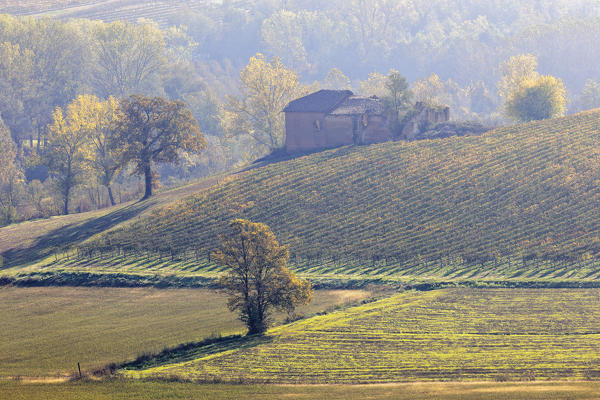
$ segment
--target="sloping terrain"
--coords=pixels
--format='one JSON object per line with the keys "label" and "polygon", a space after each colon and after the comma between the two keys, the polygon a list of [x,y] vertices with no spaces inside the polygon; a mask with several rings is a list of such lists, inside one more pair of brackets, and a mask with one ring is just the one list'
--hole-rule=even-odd
{"label": "sloping terrain", "polygon": [[126,227],[95,238],[82,246],[82,253],[93,257],[92,264],[123,265],[123,254],[134,258],[138,270],[156,265],[174,270],[199,271],[207,263],[206,256],[217,244],[218,237],[232,218],[244,218],[268,224],[282,242],[290,246],[292,265],[305,274],[390,275],[428,276],[442,278],[597,279],[599,275],[600,231],[600,110],[573,116],[498,129],[479,137],[465,137],[415,142],[394,142],[368,146],[343,147],[252,170],[237,179],[215,187],[158,210]]}
{"label": "sloping terrain", "polygon": [[[8,287],[0,289],[0,334],[4,340],[0,342],[0,381],[12,376],[34,377],[69,376],[76,368],[79,361],[83,371],[90,372],[101,368],[112,362],[121,363],[131,360],[142,354],[157,353],[166,347],[203,340],[210,337],[225,336],[245,333],[245,328],[234,313],[228,312],[225,294],[210,290],[195,289],[191,290],[170,290],[146,288],[90,288],[52,287],[20,288]],[[297,311],[310,315],[335,307],[359,302],[371,296],[371,292],[363,291],[340,290],[336,291],[316,291],[311,303]],[[288,316],[284,313],[276,313],[274,323],[281,323]]]}
{"label": "sloping terrain", "polygon": [[94,235],[108,230],[119,225],[148,214],[155,209],[217,184],[223,177],[216,176],[203,179],[187,185],[160,192],[150,199],[143,202],[131,202],[104,209],[25,222],[0,228],[0,253],[2,257],[4,267],[26,263],[38,260],[58,251],[81,243]]}
{"label": "sloping terrain", "polygon": [[163,376],[202,381],[296,383],[369,383],[423,380],[460,380],[465,379],[530,380],[542,378],[591,378],[599,375],[598,354],[600,347],[600,303],[598,290],[548,289],[504,289],[488,290],[463,288],[420,292],[407,292],[379,301],[271,329],[264,337],[246,339],[241,345],[208,346],[198,349],[195,359],[183,361],[173,358],[171,363],[126,373],[134,377]]}
{"label": "sloping terrain", "polygon": [[85,18],[107,22],[112,22],[118,20],[124,20],[130,22],[135,22],[140,18],[152,20],[163,26],[167,26],[170,18],[176,13],[183,12],[187,9],[200,9],[208,7],[216,2],[212,0],[164,0],[154,1],[130,0],[72,0],[50,1],[45,0],[25,1],[10,0],[0,5],[0,13],[7,13],[17,15],[29,15],[39,17],[49,16],[63,19],[74,18]]}

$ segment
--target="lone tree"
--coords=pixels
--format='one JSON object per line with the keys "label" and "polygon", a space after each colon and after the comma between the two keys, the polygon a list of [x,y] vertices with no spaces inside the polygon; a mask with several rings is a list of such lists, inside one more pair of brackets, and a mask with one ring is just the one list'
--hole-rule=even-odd
{"label": "lone tree", "polygon": [[152,194],[152,190],[156,175],[154,168],[155,163],[180,163],[180,151],[197,153],[206,147],[206,140],[190,110],[180,101],[169,101],[160,97],[148,97],[140,95],[133,95],[121,101],[121,116],[117,122],[115,133],[116,137],[112,145],[119,149],[122,165],[132,163],[135,167],[135,173],[145,177],[145,193],[143,199],[149,198]]}
{"label": "lone tree", "polygon": [[505,105],[507,115],[517,121],[525,122],[529,121],[546,119],[564,115],[566,108],[567,99],[565,86],[562,80],[549,76],[541,76],[535,79],[528,79],[521,82],[515,90],[511,92]]}
{"label": "lone tree", "polygon": [[286,267],[289,256],[288,247],[279,245],[274,235],[268,226],[260,223],[255,223],[241,219],[236,219],[231,222],[229,231],[220,237],[221,241],[219,248],[211,255],[217,263],[229,268],[228,273],[220,279],[220,283],[229,295],[228,307],[232,311],[239,311],[240,319],[248,326],[248,335],[266,332],[270,322],[270,316],[273,310],[285,311],[291,313],[298,304],[306,304],[311,300],[312,290],[310,282],[296,278],[295,274]]}

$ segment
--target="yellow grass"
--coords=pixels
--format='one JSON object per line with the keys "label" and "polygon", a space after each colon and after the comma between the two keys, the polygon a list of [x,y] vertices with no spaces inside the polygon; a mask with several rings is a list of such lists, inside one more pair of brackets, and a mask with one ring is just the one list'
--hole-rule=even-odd
{"label": "yellow grass", "polygon": [[[201,289],[173,289],[169,290],[147,289],[79,288],[62,287],[29,288],[0,287],[0,376],[53,376],[73,373],[79,361],[84,370],[93,370],[111,362],[121,362],[131,359],[144,352],[158,352],[166,346],[174,346],[184,342],[199,341],[211,335],[227,335],[244,332],[245,328],[235,315],[227,310],[225,296],[211,290]],[[313,303],[300,311],[311,314],[348,301],[369,296],[366,291],[316,291]]]}

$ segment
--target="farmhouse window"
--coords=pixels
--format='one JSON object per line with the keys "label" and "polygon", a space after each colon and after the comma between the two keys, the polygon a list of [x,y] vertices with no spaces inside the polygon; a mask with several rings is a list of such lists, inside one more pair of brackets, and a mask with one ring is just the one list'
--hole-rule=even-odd
{"label": "farmhouse window", "polygon": [[315,131],[319,132],[321,129],[321,125],[319,120],[315,120],[313,124]]}
{"label": "farmhouse window", "polygon": [[367,127],[368,123],[368,116],[367,114],[363,114],[362,119],[362,123],[363,127]]}

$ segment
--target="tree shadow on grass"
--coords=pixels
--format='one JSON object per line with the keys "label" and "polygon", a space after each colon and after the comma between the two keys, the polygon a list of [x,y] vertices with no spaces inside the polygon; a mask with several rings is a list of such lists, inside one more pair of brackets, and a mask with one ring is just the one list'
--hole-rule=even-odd
{"label": "tree shadow on grass", "polygon": [[[41,259],[61,250],[80,243],[99,233],[112,228],[122,223],[141,215],[145,211],[186,197],[219,184],[222,178],[221,176],[211,176],[189,184],[159,192],[149,199],[126,205],[121,205],[104,215],[79,222],[75,222],[61,227],[41,236],[32,244],[25,245],[17,243],[14,248],[2,253],[4,268],[18,266]],[[0,262],[0,271],[2,266]]]}
{"label": "tree shadow on grass", "polygon": [[92,236],[116,226],[139,215],[155,203],[151,201],[142,201],[125,206],[100,217],[77,223],[70,224],[56,229],[40,237],[31,246],[14,248],[7,251],[2,254],[3,260],[3,268],[7,268],[16,266],[35,261],[51,255],[56,251],[74,245],[81,243]]}
{"label": "tree shadow on grass", "polygon": [[122,364],[118,368],[130,370],[141,370],[169,364],[179,363],[193,360],[230,350],[235,350],[246,349],[272,342],[274,337],[265,335],[255,335],[249,336],[233,335],[224,337],[208,338],[200,342],[193,342],[184,344],[171,348],[166,348],[157,354],[143,354],[133,361]]}

